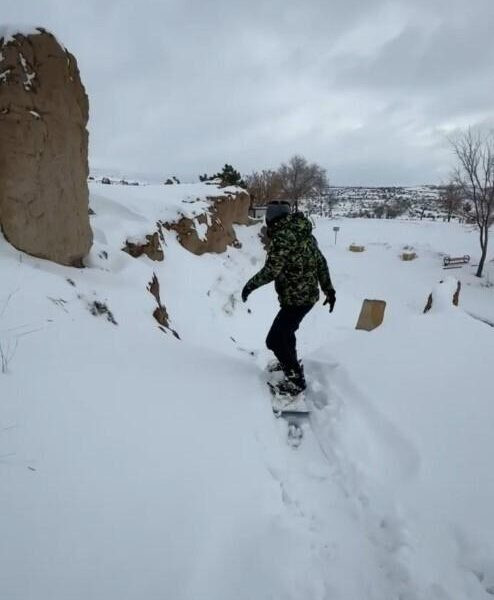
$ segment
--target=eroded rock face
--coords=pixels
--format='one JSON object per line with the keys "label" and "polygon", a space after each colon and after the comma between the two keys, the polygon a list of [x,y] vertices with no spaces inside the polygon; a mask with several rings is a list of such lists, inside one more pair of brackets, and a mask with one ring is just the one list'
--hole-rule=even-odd
{"label": "eroded rock face", "polygon": [[145,255],[152,260],[157,261],[164,261],[164,254],[161,243],[162,239],[161,226],[158,222],[157,226],[159,230],[146,236],[146,243],[137,243],[127,240],[122,250],[126,252],[135,258]]}
{"label": "eroded rock face", "polygon": [[147,289],[154,297],[157,303],[157,306],[153,312],[153,316],[158,323],[161,330],[165,332],[169,330],[178,340],[180,337],[176,331],[169,326],[169,316],[165,306],[163,305],[160,294],[160,283],[155,273],[153,273],[152,279],[149,283]]}
{"label": "eroded rock face", "polygon": [[191,219],[183,218],[177,223],[167,224],[167,228],[177,231],[179,241],[185,248],[196,255],[200,255],[208,252],[217,253],[222,253],[230,246],[239,246],[233,227],[234,224],[249,224],[249,217],[248,212],[250,199],[247,193],[239,193],[212,199],[213,204],[210,214],[201,215],[196,219],[199,224],[208,226],[204,238],[198,235],[196,226]]}
{"label": "eroded rock face", "polygon": [[7,240],[17,248],[33,255],[67,265],[80,266],[92,243],[88,211],[88,135],[86,127],[88,119],[88,99],[81,81],[75,58],[63,48],[51,34],[39,29],[39,33],[25,36],[19,34],[8,40],[0,39],[0,225]]}

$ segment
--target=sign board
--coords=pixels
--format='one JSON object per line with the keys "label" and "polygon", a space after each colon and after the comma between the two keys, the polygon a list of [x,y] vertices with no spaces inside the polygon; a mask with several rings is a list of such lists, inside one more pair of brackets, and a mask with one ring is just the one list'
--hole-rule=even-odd
{"label": "sign board", "polygon": [[336,246],[337,239],[337,235],[340,229],[340,227],[338,226],[334,226],[333,229],[335,237],[335,244]]}

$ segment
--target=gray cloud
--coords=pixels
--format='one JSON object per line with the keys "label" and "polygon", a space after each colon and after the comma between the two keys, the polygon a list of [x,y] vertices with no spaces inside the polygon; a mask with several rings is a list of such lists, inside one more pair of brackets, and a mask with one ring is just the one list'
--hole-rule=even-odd
{"label": "gray cloud", "polygon": [[31,0],[17,0],[15,6],[2,0],[4,21],[32,25],[42,25],[54,32],[77,57],[90,99],[90,160],[94,167],[161,175],[175,174],[190,180],[200,172],[216,170],[228,161],[244,172],[257,168],[274,167],[297,151],[324,165],[334,183],[346,184],[405,184],[436,182],[448,175],[452,159],[445,136],[455,128],[494,121],[492,65],[494,56],[490,30],[494,15],[492,0],[415,0],[332,0],[235,2],[223,0],[152,0],[108,2],[45,0],[34,5]]}

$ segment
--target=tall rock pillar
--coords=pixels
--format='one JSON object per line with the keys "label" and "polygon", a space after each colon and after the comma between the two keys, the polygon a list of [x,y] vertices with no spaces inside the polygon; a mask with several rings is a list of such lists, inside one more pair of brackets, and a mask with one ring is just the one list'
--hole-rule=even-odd
{"label": "tall rock pillar", "polygon": [[7,35],[0,30],[0,226],[6,239],[17,248],[30,254],[66,265],[83,266],[83,259],[91,247],[92,237],[88,212],[88,133],[86,128],[88,119],[88,99],[81,81],[75,58],[59,44],[54,36],[41,29],[34,33]]}

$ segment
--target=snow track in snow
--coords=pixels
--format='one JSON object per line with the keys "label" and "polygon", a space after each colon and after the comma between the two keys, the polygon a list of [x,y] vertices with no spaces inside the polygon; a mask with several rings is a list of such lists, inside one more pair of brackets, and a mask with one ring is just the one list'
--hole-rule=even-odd
{"label": "snow track in snow", "polygon": [[395,460],[387,468],[393,470],[396,476],[408,477],[415,471],[417,458],[411,446],[385,420],[382,416],[377,414],[353,386],[341,366],[335,364],[329,371],[323,364],[312,361],[307,361],[307,370],[309,377],[313,379],[314,392],[308,393],[308,401],[312,403],[314,408],[310,417],[310,429],[326,462],[333,474],[332,480],[337,484],[348,501],[355,518],[364,535],[370,540],[379,567],[389,584],[389,598],[400,598],[414,600],[418,598],[415,585],[412,581],[404,560],[401,555],[406,553],[408,543],[405,525],[390,507],[376,507],[366,488],[366,483],[357,465],[352,462],[346,449],[341,446],[339,429],[344,418],[345,404],[351,404],[359,407],[362,421],[360,435],[365,435],[363,428],[374,429],[372,437],[374,444],[379,440],[377,451],[381,458],[388,459],[395,455]]}
{"label": "snow track in snow", "polygon": [[[304,439],[299,447],[290,449],[285,470],[269,467],[273,478],[279,483],[282,499],[293,519],[301,523],[311,538],[311,564],[320,565],[317,577],[320,582],[321,598],[353,598],[364,589],[368,600],[392,600],[399,598],[414,600],[419,598],[401,555],[407,553],[406,529],[397,516],[392,516],[390,510],[382,514],[366,493],[365,483],[338,440],[344,402],[335,391],[335,383],[329,386],[320,364],[307,361],[306,371],[311,382],[306,396],[314,408],[304,425]],[[327,581],[339,581],[334,572],[340,570],[342,562],[348,564],[355,559],[356,547],[360,556],[358,563],[360,571],[355,577],[328,587]],[[340,523],[334,528],[327,514],[338,506]],[[279,421],[280,442],[284,443],[288,424],[282,417]],[[329,372],[333,379],[339,367],[333,367]],[[405,474],[409,468],[407,455],[403,467]],[[350,388],[345,395],[351,403]],[[405,456],[410,450],[404,441]],[[345,533],[341,536],[342,522]]]}

